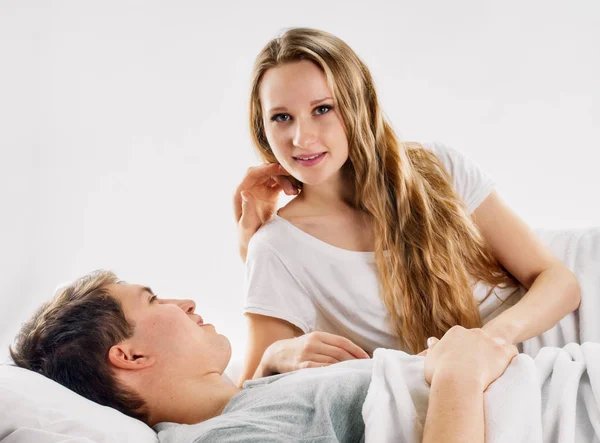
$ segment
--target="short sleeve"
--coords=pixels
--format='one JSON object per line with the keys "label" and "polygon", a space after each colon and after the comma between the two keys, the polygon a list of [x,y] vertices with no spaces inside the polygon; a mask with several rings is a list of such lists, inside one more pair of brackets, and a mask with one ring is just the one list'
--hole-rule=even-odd
{"label": "short sleeve", "polygon": [[465,204],[470,215],[475,210],[495,188],[495,182],[476,162],[466,155],[457,150],[439,143],[424,144],[425,148],[430,150],[436,154],[445,168],[452,177],[454,189]]}
{"label": "short sleeve", "polygon": [[249,247],[246,263],[246,272],[244,313],[258,314],[285,320],[301,329],[305,334],[315,329],[317,309],[298,279],[284,263],[278,254],[262,242],[257,243],[251,241]]}

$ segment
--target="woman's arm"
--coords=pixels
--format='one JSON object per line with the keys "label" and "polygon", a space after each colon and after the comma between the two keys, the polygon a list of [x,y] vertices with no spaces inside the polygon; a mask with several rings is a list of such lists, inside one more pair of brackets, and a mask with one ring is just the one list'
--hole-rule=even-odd
{"label": "woman's arm", "polygon": [[431,386],[426,419],[422,443],[437,443],[441,442],[450,443],[466,442],[473,443],[484,442],[484,413],[483,390],[480,384],[468,374],[460,374],[448,372],[434,376]]}
{"label": "woman's arm", "polygon": [[277,341],[296,337],[304,334],[301,330],[287,321],[271,317],[254,314],[246,314],[248,322],[248,342],[246,350],[244,365],[238,385],[241,386],[245,380],[271,375],[275,372],[272,366],[273,361],[263,361],[263,356],[268,347]]}
{"label": "woman's arm", "polygon": [[516,304],[485,325],[483,329],[491,335],[505,339],[509,343],[519,343],[536,336],[551,328],[565,316],[579,306],[581,296],[579,284],[575,276],[550,250],[520,218],[503,202],[503,201],[494,190],[475,211],[473,218],[485,240],[490,246],[495,257],[529,292]]}
{"label": "woman's arm", "polygon": [[280,192],[284,191],[286,195],[297,195],[299,192],[296,180],[288,174],[283,167],[278,164],[263,164],[259,166],[249,168],[244,178],[236,190],[233,199],[234,214],[238,229],[238,242],[240,256],[245,263],[249,243],[251,238],[262,225],[275,213]]}
{"label": "woman's arm", "polygon": [[424,377],[431,387],[427,413],[422,442],[427,443],[446,442],[451,443],[464,442],[483,443],[485,439],[484,424],[484,403],[483,394],[490,384],[503,374],[513,358],[518,354],[516,347],[505,343],[500,338],[493,338],[481,329],[466,329],[455,325],[438,341],[434,339],[426,353],[424,365]]}
{"label": "woman's arm", "polygon": [[326,366],[348,360],[359,359],[368,359],[369,355],[362,349],[347,338],[330,333],[318,331],[305,334],[298,328],[283,320],[259,315],[248,314],[250,327],[250,336],[245,365],[239,385],[240,387],[246,379],[264,377],[279,373],[285,373],[301,369]]}

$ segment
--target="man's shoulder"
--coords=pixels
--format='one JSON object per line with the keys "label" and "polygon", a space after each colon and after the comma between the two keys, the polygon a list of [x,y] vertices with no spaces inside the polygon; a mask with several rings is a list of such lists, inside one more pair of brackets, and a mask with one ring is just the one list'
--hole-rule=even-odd
{"label": "man's shoulder", "polygon": [[285,442],[285,439],[280,439],[277,434],[263,428],[257,420],[253,420],[246,417],[240,417],[239,414],[224,414],[197,424],[187,425],[172,423],[160,423],[153,428],[158,434],[159,441],[163,443],[185,443],[189,442],[200,443],[218,442],[223,443],[236,443],[242,441],[250,443],[261,443],[266,441],[273,442]]}

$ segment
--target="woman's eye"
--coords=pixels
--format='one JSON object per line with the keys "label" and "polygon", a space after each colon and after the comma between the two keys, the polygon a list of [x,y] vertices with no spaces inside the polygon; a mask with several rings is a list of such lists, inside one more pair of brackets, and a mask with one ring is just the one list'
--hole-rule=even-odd
{"label": "woman's eye", "polygon": [[152,297],[150,299],[150,303],[152,303],[156,301],[157,299],[157,295],[152,295]]}
{"label": "woman's eye", "polygon": [[328,112],[332,109],[332,107],[328,105],[320,105],[322,106],[318,106],[315,110],[316,115],[320,115],[324,114]]}
{"label": "woman's eye", "polygon": [[271,117],[272,122],[273,121],[280,122],[284,122],[289,121],[290,118],[289,114],[277,114]]}

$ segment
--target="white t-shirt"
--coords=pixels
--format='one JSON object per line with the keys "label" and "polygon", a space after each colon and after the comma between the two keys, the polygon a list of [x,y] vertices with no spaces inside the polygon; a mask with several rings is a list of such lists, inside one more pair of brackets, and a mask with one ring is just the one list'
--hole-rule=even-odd
{"label": "white t-shirt", "polygon": [[[298,327],[305,333],[313,331],[323,331],[347,337],[370,354],[378,347],[397,349],[401,347],[389,320],[389,316],[380,296],[374,253],[351,251],[335,247],[306,233],[275,214],[252,238],[249,245],[246,263],[246,297],[244,312],[280,318]],[[453,149],[438,143],[424,143],[424,147],[433,151],[452,177],[455,190],[465,203],[469,213],[473,212],[494,188],[494,181],[468,157]],[[501,302],[493,294],[479,305],[484,323],[511,305],[507,303],[500,307]],[[489,286],[479,282],[473,286],[474,295],[479,302],[488,294]],[[515,292],[514,288],[495,291],[500,299],[505,299]]]}

